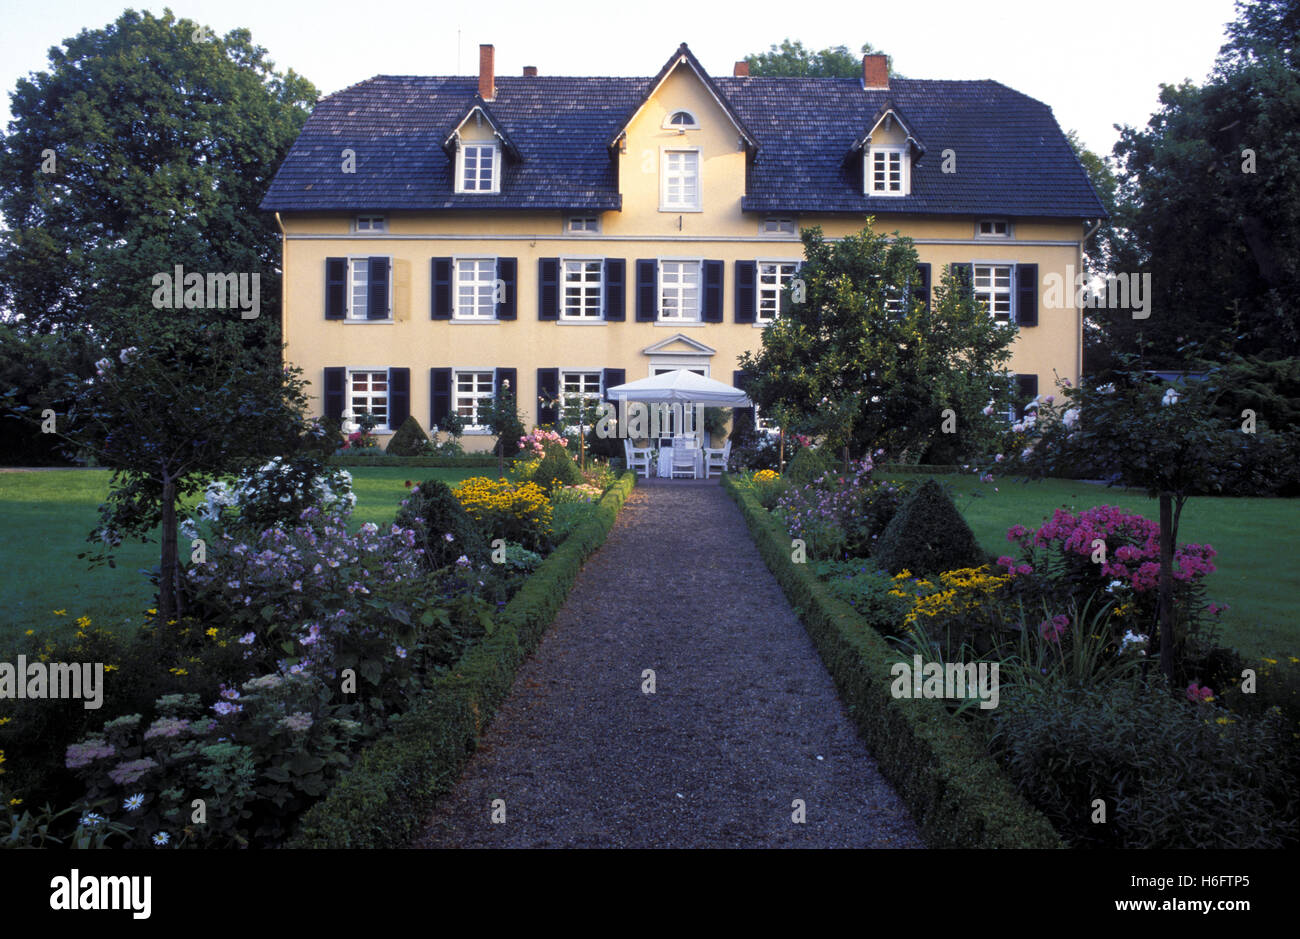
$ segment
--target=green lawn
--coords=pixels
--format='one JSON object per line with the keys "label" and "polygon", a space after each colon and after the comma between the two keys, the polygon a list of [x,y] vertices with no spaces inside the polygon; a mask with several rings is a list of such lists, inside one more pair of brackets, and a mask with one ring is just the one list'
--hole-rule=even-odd
{"label": "green lawn", "polygon": [[[42,633],[67,631],[72,620],[84,613],[97,625],[109,626],[134,621],[153,600],[152,588],[140,570],[158,564],[158,544],[124,543],[118,553],[116,569],[102,566],[93,570],[75,556],[89,547],[85,536],[98,522],[97,507],[107,495],[108,470],[53,471],[0,473],[0,636],[0,648],[8,635],[34,628]],[[404,482],[436,477],[452,484],[475,475],[496,475],[491,468],[356,467],[350,468],[358,501],[354,516],[356,525],[369,521],[379,524],[391,522],[405,490]],[[54,609],[66,609],[67,617],[51,616]]]}
{"label": "green lawn", "polygon": [[[1300,499],[1192,497],[1187,504],[1180,519],[1179,542],[1209,543],[1217,550],[1216,571],[1206,579],[1210,598],[1231,607],[1222,617],[1222,639],[1248,657],[1300,650],[1300,571],[1290,544],[1300,526]],[[1011,553],[1005,531],[1017,523],[1035,528],[1061,506],[1074,510],[1108,503],[1157,521],[1159,503],[1139,491],[1054,479],[1031,482],[1000,480],[993,484],[981,483],[972,475],[934,477],[955,487],[958,505],[983,546],[998,555]]]}

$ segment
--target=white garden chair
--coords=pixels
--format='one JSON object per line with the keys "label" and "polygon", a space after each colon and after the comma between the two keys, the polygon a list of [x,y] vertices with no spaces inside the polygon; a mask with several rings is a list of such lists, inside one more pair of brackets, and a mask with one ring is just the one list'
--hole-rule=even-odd
{"label": "white garden chair", "polygon": [[648,479],[650,475],[651,450],[647,448],[641,449],[633,447],[632,441],[625,439],[624,445],[627,467],[635,472],[639,471],[642,478]]}
{"label": "white garden chair", "polygon": [[719,476],[726,471],[731,446],[731,442],[728,438],[723,448],[704,448],[704,461],[705,479],[711,478],[715,473]]}
{"label": "white garden chair", "polygon": [[696,478],[696,460],[698,448],[694,446],[694,441],[685,437],[673,437],[671,475],[674,479],[679,475],[689,475],[692,479]]}

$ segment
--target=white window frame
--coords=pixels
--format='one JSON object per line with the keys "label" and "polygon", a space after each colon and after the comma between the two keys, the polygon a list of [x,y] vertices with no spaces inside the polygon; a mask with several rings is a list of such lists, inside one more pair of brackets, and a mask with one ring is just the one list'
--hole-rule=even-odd
{"label": "white window frame", "polygon": [[[702,212],[702,160],[700,147],[665,147],[660,148],[660,201],[659,210],[665,212]],[[694,154],[695,170],[695,199],[694,203],[682,202],[673,203],[669,199],[669,185],[670,175],[668,170],[669,154]]]}
{"label": "white window frame", "polygon": [[[344,322],[359,323],[390,323],[394,321],[393,312],[393,260],[391,256],[386,256],[389,262],[389,275],[387,305],[389,312],[384,319],[371,320],[367,317],[369,294],[369,259],[373,255],[348,255],[346,259],[347,269],[345,284],[345,309]],[[355,292],[358,272],[364,272],[364,283],[365,309],[359,316],[356,311]]]}
{"label": "white window frame", "polygon": [[798,228],[797,219],[792,215],[768,215],[761,219],[759,225],[759,234],[798,234]]}
{"label": "white window frame", "polygon": [[[658,313],[656,321],[660,323],[684,324],[703,323],[702,317],[704,282],[702,258],[662,257],[657,260],[657,303]],[[693,317],[665,316],[665,285],[664,268],[665,264],[682,265],[695,265],[696,279],[695,313]],[[680,280],[676,294],[681,297]]]}
{"label": "white window frame", "polygon": [[[461,143],[457,149],[455,185],[455,191],[462,194],[481,195],[499,194],[501,178],[501,149],[498,143],[485,141],[470,141]],[[466,152],[472,148],[486,148],[492,151],[492,166],[489,188],[466,188]],[[475,158],[476,166],[479,158],[477,154]]]}
{"label": "white window frame", "polygon": [[[383,424],[377,425],[371,432],[377,434],[385,434],[393,432],[388,422],[391,416],[391,397],[392,391],[389,379],[389,369],[385,367],[348,366],[346,371],[347,379],[347,387],[345,412],[352,414],[352,422],[359,425],[356,419],[360,412],[354,405],[354,375],[364,373],[372,375],[376,373],[383,373],[384,377],[385,389],[383,396],[385,400],[385,420]],[[367,400],[373,397],[373,392],[368,391],[366,395]],[[371,413],[371,407],[363,408],[367,413]]]}
{"label": "white window frame", "polygon": [[[600,216],[596,214],[590,215],[570,215],[565,220],[565,233],[572,235],[595,235],[601,233],[601,223]],[[591,227],[575,227],[575,223],[586,223],[591,222]]]}
{"label": "white window frame", "polygon": [[771,286],[763,287],[763,265],[792,265],[794,269],[789,276],[790,280],[796,276],[801,266],[801,261],[796,259],[782,258],[760,258],[755,260],[755,326],[765,326],[775,321],[780,305],[780,297],[785,285],[778,270],[776,290],[776,305],[774,314],[768,318],[763,315],[763,294],[772,292]]}
{"label": "white window frame", "polygon": [[[598,403],[602,400],[604,390],[603,381],[603,370],[599,368],[560,368],[557,383],[559,398],[557,414],[560,427],[563,432],[569,429],[576,429],[578,425],[568,423],[565,412],[567,396],[571,394],[580,394],[586,400],[593,400]],[[589,378],[594,375],[597,389],[595,392],[566,392],[565,387],[565,378],[572,375],[585,376]]]}
{"label": "white window frame", "polygon": [[[477,389],[468,395],[476,402],[473,406],[476,418],[478,416],[479,406],[478,402],[485,399],[490,400],[495,396],[495,377],[496,373],[494,368],[484,368],[467,367],[452,369],[451,386],[451,407],[459,416],[460,412],[459,400],[461,393],[459,382],[460,376],[464,374],[489,375],[489,389],[485,394]],[[491,434],[491,429],[485,424],[473,424],[467,418],[464,433],[475,435]]]}
{"label": "white window frame", "polygon": [[[1008,285],[1006,290],[1008,310],[1006,321],[999,319],[991,304],[987,307],[989,314],[998,324],[1011,325],[1016,322],[1015,293],[1015,276],[1016,262],[1005,260],[978,260],[971,262],[971,286],[977,300],[983,302],[987,299],[981,292],[977,285],[979,277],[978,271],[981,267],[988,268],[1006,268],[1008,272]],[[998,293],[993,284],[996,278],[996,274],[992,274],[989,294],[995,300]]]}
{"label": "white window frame", "polygon": [[[494,256],[476,255],[462,255],[453,257],[452,278],[453,321],[468,322],[493,322],[497,321],[496,310],[496,288],[498,264],[498,258]],[[477,315],[466,315],[462,312],[460,296],[461,276],[461,265],[468,262],[479,263],[487,261],[492,263],[491,276],[491,314],[487,316]],[[482,278],[475,278],[475,284],[482,284]]]}
{"label": "white window frame", "polygon": [[[693,111],[683,108],[674,108],[667,112],[662,125],[664,129],[685,131],[683,130],[699,130],[701,126],[698,118]],[[672,120],[678,114],[685,114],[690,120],[690,124],[685,124],[673,123]]]}
{"label": "white window frame", "polygon": [[[898,146],[869,146],[865,156],[864,179],[864,193],[871,196],[894,198],[910,195],[910,161],[906,144]],[[898,155],[900,168],[899,191],[891,191],[888,187],[889,181],[886,177],[886,189],[877,189],[875,185],[875,159],[878,154],[886,156],[886,175],[889,173],[889,155]]]}
{"label": "white window frame", "polygon": [[387,220],[385,215],[358,215],[354,220],[353,231],[359,234],[377,234],[387,232]]}
{"label": "white window frame", "polygon": [[[604,299],[604,259],[595,257],[562,257],[559,264],[560,278],[559,317],[561,321],[590,323],[603,321]],[[573,314],[569,312],[567,272],[570,264],[596,264],[595,301],[595,315]],[[590,288],[590,282],[585,280],[580,282],[580,289]],[[582,306],[586,306],[585,301]]]}
{"label": "white window frame", "polygon": [[[981,219],[976,222],[975,229],[975,238],[984,239],[1007,240],[1013,238],[1013,228],[1010,221],[1003,219]],[[1005,230],[1001,232],[983,232],[982,227],[987,224],[993,226],[1002,225]]]}

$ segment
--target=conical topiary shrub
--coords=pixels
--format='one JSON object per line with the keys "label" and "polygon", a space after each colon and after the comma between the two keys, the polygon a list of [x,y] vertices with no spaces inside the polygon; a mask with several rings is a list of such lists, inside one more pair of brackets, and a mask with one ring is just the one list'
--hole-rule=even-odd
{"label": "conical topiary shrub", "polygon": [[429,438],[415,417],[411,415],[401,424],[390,440],[386,448],[386,453],[397,456],[418,456],[430,442]]}
{"label": "conical topiary shrub", "polygon": [[417,546],[424,549],[423,561],[430,570],[436,570],[452,565],[462,555],[472,562],[486,560],[489,550],[487,539],[478,524],[462,506],[445,482],[435,479],[428,479],[414,487],[397,512],[394,524],[415,530],[417,537]]}
{"label": "conical topiary shrub", "polygon": [[972,531],[942,486],[932,479],[927,481],[904,501],[877,541],[873,557],[879,566],[895,574],[905,569],[915,574],[930,574],[981,564],[985,557]]}

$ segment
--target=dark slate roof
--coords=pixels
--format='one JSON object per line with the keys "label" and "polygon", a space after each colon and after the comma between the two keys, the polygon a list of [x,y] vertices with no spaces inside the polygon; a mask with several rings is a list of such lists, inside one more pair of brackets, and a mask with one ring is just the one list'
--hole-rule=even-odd
{"label": "dark slate roof", "polygon": [[[1047,105],[992,81],[943,81],[893,79],[888,90],[863,90],[860,79],[724,77],[711,80],[755,141],[742,208],[755,211],[947,214],[1098,218],[1106,214]],[[453,183],[454,159],[441,146],[473,104],[478,78],[379,76],[320,100],[272,183],[261,208],[282,211],[384,211],[450,209],[620,209],[616,167],[608,145],[654,85],[655,78],[499,76],[491,114],[518,149],[522,160],[506,160],[500,195],[455,194]],[[862,192],[861,161],[844,161],[887,105],[896,108],[926,152],[912,168],[911,195],[899,198],[867,197]],[[356,151],[356,173],[341,173],[342,149]],[[941,173],[942,153],[955,150],[957,173]]]}

